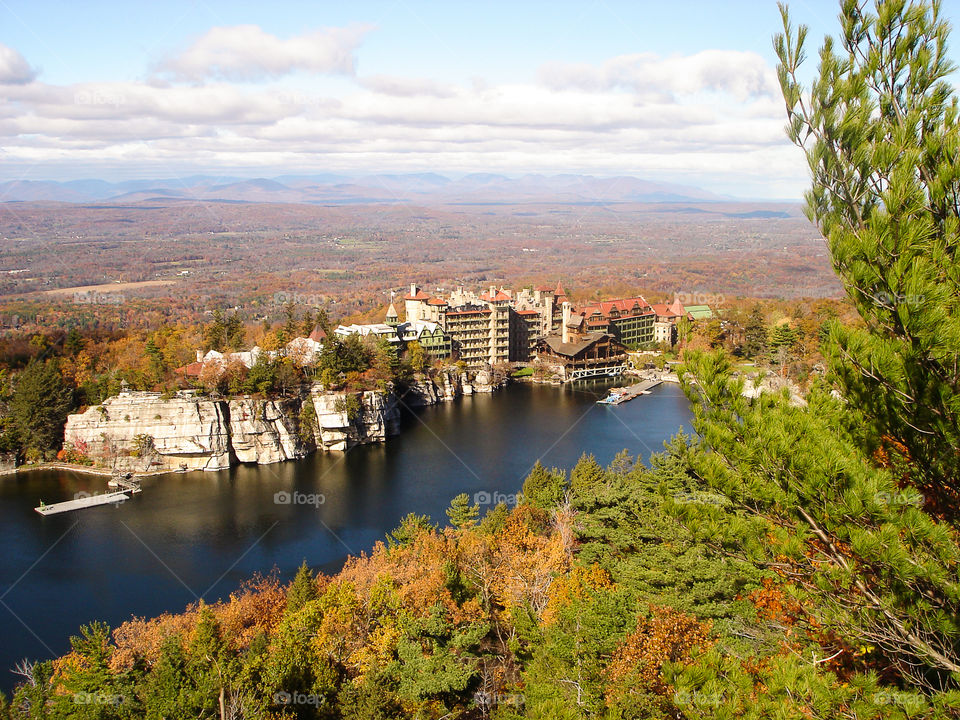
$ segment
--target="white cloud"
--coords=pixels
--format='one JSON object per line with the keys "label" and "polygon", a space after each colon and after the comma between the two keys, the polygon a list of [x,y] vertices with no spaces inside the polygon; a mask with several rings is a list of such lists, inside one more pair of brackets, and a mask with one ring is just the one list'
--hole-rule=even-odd
{"label": "white cloud", "polygon": [[[775,98],[772,69],[752,54],[708,51],[687,57],[629,56],[593,66],[556,65],[543,69],[540,82],[507,84],[475,82],[453,85],[402,76],[362,76],[349,83],[290,78],[278,83],[249,85],[220,81],[203,84],[124,82],[56,86],[35,82],[3,88],[8,103],[0,106],[0,153],[7,167],[26,162],[54,168],[71,163],[95,169],[126,164],[144,172],[182,168],[206,171],[253,168],[266,175],[317,170],[381,172],[410,170],[518,172],[579,172],[645,175],[707,185],[722,192],[762,195],[765,182],[774,177],[778,188],[803,188],[807,173],[802,154],[791,147],[783,133],[783,104]],[[223,63],[197,62],[197,78],[223,72]],[[276,58],[269,72],[279,73],[291,67],[290,59]]]}
{"label": "white cloud", "polygon": [[31,83],[35,78],[38,72],[29,65],[25,58],[13,48],[0,44],[0,85],[17,85]]}
{"label": "white cloud", "polygon": [[431,96],[445,98],[453,96],[455,91],[453,87],[437,83],[431,80],[419,78],[407,78],[389,75],[374,75],[357,78],[358,83],[363,87],[377,93],[399,97],[422,96]]}
{"label": "white cloud", "polygon": [[355,50],[371,26],[359,25],[322,29],[283,39],[266,32],[256,25],[239,25],[228,27],[214,27],[179,54],[160,63],[157,70],[177,80],[199,82],[209,79],[218,79],[234,81],[254,81],[279,77],[300,70],[317,73],[353,75],[355,71]]}
{"label": "white cloud", "polygon": [[692,55],[663,57],[650,53],[623,55],[611,59],[600,66],[583,64],[555,63],[540,68],[539,79],[545,86],[556,90],[573,88],[591,91],[614,90],[629,90],[644,96],[665,98],[708,92],[725,93],[739,100],[775,95],[779,92],[775,73],[757,53],[725,50],[705,50]]}

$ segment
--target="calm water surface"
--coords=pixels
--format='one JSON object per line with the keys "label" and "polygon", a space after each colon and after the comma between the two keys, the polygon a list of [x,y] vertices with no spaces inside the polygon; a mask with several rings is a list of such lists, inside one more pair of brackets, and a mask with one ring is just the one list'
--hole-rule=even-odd
{"label": "calm water surface", "polygon": [[[406,416],[401,434],[382,445],[358,447],[344,454],[317,454],[300,461],[264,466],[242,466],[216,473],[173,474],[144,479],[143,492],[117,508],[106,506],[44,518],[32,511],[36,505],[70,499],[78,491],[103,492],[106,479],[61,472],[39,472],[0,480],[0,686],[9,690],[16,678],[8,671],[20,658],[44,658],[67,651],[69,638],[82,624],[98,618],[115,626],[128,618],[178,611],[201,597],[208,601],[226,597],[254,573],[278,569],[282,578],[290,578],[303,559],[316,568],[334,572],[348,555],[367,550],[411,511],[444,521],[450,498],[459,493],[516,494],[534,461],[569,469],[586,450],[605,465],[624,447],[645,460],[682,427],[691,433],[689,405],[677,385],[661,385],[651,394],[614,408],[594,404],[612,384],[606,381],[562,387],[516,385],[494,396],[472,396]],[[277,504],[276,493],[292,494],[300,500],[322,495],[322,504]]]}

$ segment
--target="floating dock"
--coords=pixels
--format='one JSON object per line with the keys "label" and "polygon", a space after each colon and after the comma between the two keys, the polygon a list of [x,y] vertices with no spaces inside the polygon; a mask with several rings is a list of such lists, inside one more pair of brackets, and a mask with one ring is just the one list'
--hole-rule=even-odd
{"label": "floating dock", "polygon": [[141,488],[137,487],[118,491],[95,494],[80,493],[72,500],[47,505],[43,504],[33,509],[43,516],[52,515],[109,504],[118,505],[130,499],[132,493],[139,493]]}
{"label": "floating dock", "polygon": [[628,387],[611,390],[608,396],[598,401],[598,404],[611,405],[618,405],[629,401],[641,395],[649,394],[650,390],[663,382],[659,379],[653,380],[645,380],[637,384]]}

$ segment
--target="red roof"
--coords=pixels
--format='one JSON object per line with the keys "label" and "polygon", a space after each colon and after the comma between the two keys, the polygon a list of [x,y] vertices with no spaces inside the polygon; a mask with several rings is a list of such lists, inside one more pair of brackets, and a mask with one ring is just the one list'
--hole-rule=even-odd
{"label": "red roof", "polygon": [[429,300],[431,296],[422,290],[418,289],[416,295],[409,295],[405,296],[404,300]]}
{"label": "red roof", "polygon": [[176,369],[175,372],[178,374],[189,377],[199,377],[205,363],[198,361]]}
{"label": "red roof", "polygon": [[586,314],[599,313],[604,317],[608,317],[612,311],[617,311],[621,317],[628,316],[631,314],[648,314],[652,308],[643,297],[636,297],[632,298],[627,298],[595,302],[590,304],[583,309]]}
{"label": "red roof", "polygon": [[516,312],[518,313],[516,314],[525,315],[539,315],[539,312],[535,310],[521,310]]}
{"label": "red roof", "polygon": [[322,342],[327,339],[327,333],[320,327],[317,325],[307,338],[316,342]]}
{"label": "red roof", "polygon": [[535,288],[536,291],[553,293],[553,288],[552,288],[548,286],[539,286]]}
{"label": "red roof", "polygon": [[651,306],[658,316],[667,317],[676,317],[677,315],[671,307],[671,306],[665,303],[657,303],[651,305]]}
{"label": "red roof", "polygon": [[427,302],[431,305],[447,305],[446,301],[440,298],[432,297]]}
{"label": "red roof", "polygon": [[556,288],[554,292],[558,296],[565,296],[566,294],[564,290],[560,281],[559,280]]}
{"label": "red roof", "polygon": [[512,298],[501,289],[495,295],[491,296],[489,292],[485,292],[480,296],[482,300],[493,302],[509,302]]}

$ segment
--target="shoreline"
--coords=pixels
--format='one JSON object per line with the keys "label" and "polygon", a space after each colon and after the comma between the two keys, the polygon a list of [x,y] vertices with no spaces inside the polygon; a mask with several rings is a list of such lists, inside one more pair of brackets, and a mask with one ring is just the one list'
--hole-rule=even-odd
{"label": "shoreline", "polygon": [[[52,461],[43,463],[24,465],[18,467],[0,470],[0,482],[6,479],[13,478],[21,474],[27,474],[40,471],[63,471],[100,477],[110,478],[115,474],[115,470],[111,468],[76,464],[59,461]],[[170,474],[184,474],[180,471],[167,469],[151,471],[127,471],[132,477],[144,478]],[[510,379],[510,383],[527,383],[544,386],[562,387],[564,384],[530,377]],[[627,373],[627,377],[639,379],[641,372],[634,371]],[[675,377],[660,377],[664,382],[678,382]]]}
{"label": "shoreline", "polygon": [[[0,479],[12,477],[37,471],[50,470],[59,470],[109,478],[114,475],[114,469],[76,464],[57,461],[44,463],[25,465],[10,469],[0,470]],[[163,470],[165,471],[143,471],[129,472],[134,477],[151,477],[159,475],[179,473],[175,471]]]}

